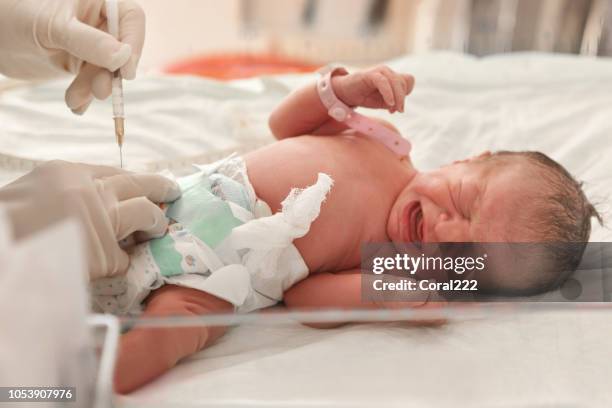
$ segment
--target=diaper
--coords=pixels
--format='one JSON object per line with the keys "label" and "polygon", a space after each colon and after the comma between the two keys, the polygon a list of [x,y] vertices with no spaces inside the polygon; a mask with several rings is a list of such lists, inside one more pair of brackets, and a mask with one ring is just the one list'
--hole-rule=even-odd
{"label": "diaper", "polygon": [[238,312],[248,312],[273,305],[282,300],[284,291],[308,275],[308,268],[292,241],[308,233],[311,223],[319,216],[320,208],[334,181],[326,174],[320,173],[315,184],[303,190],[293,189],[282,204],[282,211],[273,215],[268,205],[257,197],[248,177],[245,162],[241,157],[233,155],[225,159],[208,165],[196,165],[196,173],[178,180],[182,193],[182,197],[168,206],[165,211],[171,222],[166,236],[137,245],[130,249],[130,264],[126,275],[96,280],[90,286],[92,305],[95,311],[122,315],[140,312],[142,303],[149,293],[165,284],[170,284],[197,289],[232,303]]}

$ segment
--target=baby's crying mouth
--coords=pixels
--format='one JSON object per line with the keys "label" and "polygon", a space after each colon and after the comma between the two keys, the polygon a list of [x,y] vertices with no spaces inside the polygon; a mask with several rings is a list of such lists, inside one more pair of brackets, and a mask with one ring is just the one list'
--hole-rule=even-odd
{"label": "baby's crying mouth", "polygon": [[410,219],[409,218],[410,240],[413,242],[422,242],[423,236],[424,225],[423,220],[422,208],[420,203],[416,203],[416,208],[414,208],[409,215]]}

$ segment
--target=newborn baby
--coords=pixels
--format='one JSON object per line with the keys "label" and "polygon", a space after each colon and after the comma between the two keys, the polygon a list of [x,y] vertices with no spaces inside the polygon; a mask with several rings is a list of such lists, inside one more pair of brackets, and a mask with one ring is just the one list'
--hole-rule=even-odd
{"label": "newborn baby", "polygon": [[[226,203],[226,234],[203,247],[215,247],[215,262],[225,259],[223,247],[239,231],[249,222],[259,222],[258,226],[278,225],[290,232],[296,224],[300,231],[276,249],[272,274],[258,268],[254,253],[244,262],[245,253],[262,249],[237,247],[253,282],[285,292],[283,299],[288,308],[361,307],[379,307],[384,305],[364,303],[361,298],[360,245],[371,242],[544,242],[587,242],[590,234],[590,218],[597,214],[585,197],[579,184],[559,165],[540,152],[489,152],[425,173],[416,170],[408,157],[399,157],[379,142],[348,129],[346,125],[330,118],[313,83],[289,95],[271,115],[269,123],[273,133],[280,141],[240,157],[234,157],[204,169],[200,176],[213,193],[208,199]],[[212,274],[210,264],[198,269],[196,261],[183,253],[174,264],[167,257],[160,261],[154,278],[146,282],[153,291],[145,300],[144,316],[191,315],[252,310],[272,304],[281,299],[270,298],[256,286],[243,296],[219,290],[231,276],[243,276],[239,266],[219,266]],[[133,329],[122,336],[114,386],[118,392],[128,392],[153,379],[176,364],[181,359],[209,345],[225,332],[223,327],[192,327],[188,328]],[[347,105],[404,112],[404,97],[411,92],[415,81],[410,75],[398,74],[385,66],[353,74],[332,76],[331,84],[337,97]],[[581,249],[573,253],[549,254],[559,268],[521,280],[508,276],[499,276],[495,286],[522,294],[547,289],[560,278],[555,271],[574,270],[582,255]],[[135,250],[129,274],[139,273],[145,280],[148,249],[141,247]],[[185,236],[183,222],[177,219],[179,227],[170,231],[177,243]],[[308,211],[302,220],[295,210],[301,205]],[[148,247],[165,245],[163,239],[150,242]],[[294,188],[306,189],[291,193],[290,200],[283,202]],[[227,207],[237,220],[233,226]],[[180,263],[182,270],[173,271]]]}

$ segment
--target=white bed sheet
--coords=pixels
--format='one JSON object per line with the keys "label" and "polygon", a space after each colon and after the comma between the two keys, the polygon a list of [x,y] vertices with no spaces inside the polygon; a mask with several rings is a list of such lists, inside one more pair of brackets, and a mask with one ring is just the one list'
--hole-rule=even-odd
{"label": "white bed sheet", "polygon": [[[453,323],[438,329],[405,328],[394,325],[366,325],[323,331],[294,326],[281,328],[245,326],[234,329],[216,345],[192,358],[152,384],[120,401],[127,406],[300,406],[495,406],[506,407],[611,406],[612,394],[609,390],[612,357],[610,313],[578,311],[571,313],[555,313],[500,317],[495,319]],[[612,60],[538,54],[515,54],[478,59],[456,54],[442,53],[402,58],[391,62],[392,67],[415,74],[418,83],[408,102],[404,116],[373,113],[393,122],[414,143],[413,158],[417,167],[427,169],[489,149],[537,149],[549,154],[585,182],[588,195],[608,214],[612,182]],[[127,138],[124,153],[130,169],[158,169],[173,161],[188,163],[192,157],[272,140],[266,126],[268,112],[293,88],[314,79],[314,74],[250,80],[224,84],[196,78],[148,77],[126,84]],[[24,88],[19,87],[0,93],[0,180],[6,182],[27,170],[35,160],[61,159],[117,164],[109,103],[95,103],[84,117],[73,117],[60,100],[67,82],[61,81]],[[611,230],[595,226],[592,241],[612,241]]]}
{"label": "white bed sheet", "polygon": [[341,329],[323,330],[311,329],[298,325],[281,327],[263,326],[244,326],[235,328],[215,346],[189,359],[155,382],[120,400],[122,407],[315,407],[491,407],[609,407],[612,402],[610,387],[612,349],[610,342],[612,331],[609,312],[573,312],[498,316],[494,319],[456,322],[437,328],[420,328],[389,324],[352,325]]}

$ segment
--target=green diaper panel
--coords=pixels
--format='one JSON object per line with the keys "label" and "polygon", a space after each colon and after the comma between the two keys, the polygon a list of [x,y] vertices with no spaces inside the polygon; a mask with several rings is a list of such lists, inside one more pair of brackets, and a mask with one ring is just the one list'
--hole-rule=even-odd
{"label": "green diaper panel", "polygon": [[223,239],[227,237],[233,228],[243,223],[233,215],[228,202],[212,193],[210,179],[202,173],[198,173],[179,181],[182,191],[182,197],[170,205],[167,214],[169,218],[180,223],[193,234],[212,248],[216,247]]}
{"label": "green diaper panel", "polygon": [[183,257],[175,248],[175,240],[169,235],[165,235],[164,237],[151,240],[149,244],[155,262],[159,268],[162,275],[167,277],[182,274],[181,262]]}
{"label": "green diaper panel", "polygon": [[[241,225],[241,221],[234,216],[228,202],[212,192],[212,182],[206,174],[200,172],[183,178],[178,181],[182,191],[182,196],[176,201],[169,205],[166,215],[172,220],[180,224],[182,228],[173,231],[162,238],[151,241],[150,247],[155,261],[159,267],[163,276],[172,276],[184,273],[181,263],[184,257],[189,262],[189,256],[193,256],[199,250],[189,235],[196,237],[213,249],[229,235],[234,227]],[[214,184],[219,184],[217,179]]]}

